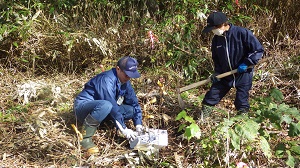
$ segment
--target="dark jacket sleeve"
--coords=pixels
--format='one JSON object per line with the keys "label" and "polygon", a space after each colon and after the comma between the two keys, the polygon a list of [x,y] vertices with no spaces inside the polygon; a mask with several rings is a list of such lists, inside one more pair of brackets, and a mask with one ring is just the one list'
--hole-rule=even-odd
{"label": "dark jacket sleeve", "polygon": [[138,125],[142,125],[142,113],[141,108],[138,102],[138,100],[135,93],[134,89],[133,89],[131,84],[129,81],[127,84],[127,91],[125,95],[125,98],[124,103],[130,105],[132,105],[134,108],[133,121],[135,126]]}
{"label": "dark jacket sleeve", "polygon": [[256,65],[261,58],[262,58],[264,50],[263,47],[256,37],[253,34],[250,30],[246,29],[245,28],[246,32],[243,36],[243,42],[246,48],[246,52],[248,53],[244,53],[248,56],[243,61],[246,65],[250,66],[251,65]]}

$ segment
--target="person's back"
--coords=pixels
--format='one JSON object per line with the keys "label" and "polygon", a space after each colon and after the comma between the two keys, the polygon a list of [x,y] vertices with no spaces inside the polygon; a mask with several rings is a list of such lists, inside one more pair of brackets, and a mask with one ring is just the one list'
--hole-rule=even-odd
{"label": "person's back", "polygon": [[98,89],[109,88],[115,89],[112,87],[114,87],[113,83],[116,83],[116,79],[113,73],[113,72],[112,68],[111,70],[103,72],[97,75],[91,79],[85,84],[83,89],[76,97],[76,99],[77,103],[78,103],[90,100],[104,99],[105,97],[105,95],[100,93],[105,93],[103,92]]}

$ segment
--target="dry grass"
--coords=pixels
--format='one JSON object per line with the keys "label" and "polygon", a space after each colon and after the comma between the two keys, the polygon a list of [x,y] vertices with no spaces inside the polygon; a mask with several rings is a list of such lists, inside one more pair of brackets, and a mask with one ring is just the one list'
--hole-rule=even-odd
{"label": "dry grass", "polygon": [[[92,15],[92,11],[98,11],[93,8],[89,8],[88,20],[75,20],[88,27],[74,33],[69,33],[68,26],[74,24],[72,28],[76,27],[76,21],[68,20],[62,15],[57,15],[54,20],[49,19],[44,13],[40,13],[39,17],[33,21],[26,39],[20,39],[18,48],[12,45],[14,39],[8,38],[2,42],[1,51],[1,60],[0,75],[1,79],[0,88],[0,100],[2,117],[0,117],[0,167],[130,167],[134,165],[138,167],[163,167],[164,162],[170,164],[164,167],[196,167],[201,164],[207,159],[222,160],[217,150],[206,158],[197,157],[199,153],[203,152],[200,144],[196,140],[186,141],[177,130],[181,122],[175,120],[176,116],[181,110],[177,102],[176,88],[178,83],[186,82],[177,75],[183,73],[174,71],[169,68],[156,67],[155,63],[160,66],[167,62],[169,58],[166,54],[168,44],[160,42],[155,50],[149,50],[149,46],[146,42],[145,30],[150,28],[146,26],[141,28],[129,23],[119,24],[122,13],[117,14],[111,9],[96,17]],[[160,150],[159,155],[151,156],[128,149],[128,141],[123,137],[118,135],[112,124],[108,122],[102,124],[94,137],[94,141],[100,148],[100,154],[93,156],[87,156],[80,148],[77,136],[71,126],[72,123],[80,127],[72,112],[73,99],[83,86],[92,76],[101,71],[98,64],[103,64],[108,68],[113,66],[116,58],[128,54],[135,54],[141,64],[143,75],[140,79],[133,81],[143,110],[144,124],[149,127],[154,128],[167,129],[169,136],[169,146]],[[270,88],[279,88],[285,96],[284,102],[300,109],[300,64],[299,60],[300,50],[299,40],[287,38],[279,33],[271,37],[267,34],[272,34],[273,27],[280,26],[273,23],[276,13],[257,15],[258,19],[254,19],[250,26],[262,41],[266,50],[265,56],[256,68],[255,79],[251,93],[251,98],[268,96]],[[270,165],[285,166],[284,160],[278,159],[266,160],[261,151],[250,153],[249,163],[257,167],[269,167]],[[199,114],[199,95],[203,95],[209,87],[203,86],[197,90],[189,93],[189,98],[186,103],[190,109],[190,116]],[[38,90],[27,103],[18,93],[18,88],[26,83],[36,84]],[[233,103],[234,89],[221,102],[218,107],[235,115]],[[212,126],[218,122],[208,123],[199,123],[203,135],[211,133]],[[169,95],[162,96],[156,82],[160,79],[165,79],[165,88]],[[194,38],[199,44],[206,43],[197,33]],[[176,33],[171,29],[161,31],[167,34]],[[215,114],[217,119],[223,118],[223,114]],[[140,164],[135,164],[135,158],[140,158]],[[71,9],[76,10],[82,6],[77,6]],[[29,61],[27,62],[21,61],[21,57]],[[290,138],[282,134],[282,139]],[[80,74],[71,74],[75,72],[84,72]],[[154,63],[149,64],[150,60],[154,60]],[[199,70],[208,72],[204,68]],[[132,127],[132,122],[127,124]],[[99,11],[103,9],[99,6]],[[88,21],[92,22],[88,26]],[[150,67],[150,71],[145,69]]]}
{"label": "dry grass", "polygon": [[[197,144],[192,141],[188,143],[187,141],[182,139],[180,135],[177,131],[179,124],[175,119],[180,110],[178,106],[175,94],[169,94],[162,99],[159,88],[156,83],[159,78],[167,78],[165,89],[170,93],[175,89],[171,86],[174,79],[166,72],[160,74],[160,76],[144,74],[142,78],[133,81],[136,88],[139,99],[144,112],[144,124],[149,127],[154,128],[167,129],[169,134],[169,146],[160,150],[160,155],[150,156],[132,151],[128,147],[128,143],[125,138],[117,134],[115,129],[110,122],[102,123],[94,138],[95,143],[100,147],[100,154],[93,156],[87,156],[84,152],[80,150],[78,139],[70,124],[75,124],[79,127],[72,112],[72,107],[73,99],[78,92],[87,80],[95,74],[95,71],[88,71],[82,75],[73,75],[57,74],[53,76],[31,76],[31,74],[21,73],[12,69],[7,69],[3,68],[1,71],[2,84],[1,82],[1,96],[2,112],[9,114],[10,108],[12,116],[8,116],[5,120],[1,122],[0,133],[0,143],[1,147],[0,156],[0,167],[81,167],[85,166],[96,167],[129,167],[135,163],[134,158],[143,158],[138,166],[156,166],[163,162],[167,162],[172,165],[194,166],[201,163],[201,159],[193,157],[193,153],[197,153]],[[263,95],[261,88],[282,87],[283,92],[287,98],[287,102],[294,103],[299,100],[294,89],[299,88],[299,82],[291,80],[284,81],[285,73],[277,73],[280,72],[287,72],[284,68],[272,67],[269,65],[274,65],[272,57],[268,57],[258,66],[257,71],[262,71],[261,74],[256,74],[258,78],[254,84],[252,92],[253,96],[259,94]],[[37,96],[31,99],[27,105],[22,105],[25,100],[17,95],[17,87],[29,81],[40,84],[37,91]],[[233,113],[232,99],[235,93],[231,91],[217,107],[229,110]],[[193,102],[197,102],[197,95],[190,94],[190,102],[185,102],[192,108],[190,116],[198,114],[197,106],[192,106]],[[257,153],[258,162],[253,165],[267,166],[268,162],[258,155],[262,153]],[[211,129],[208,124],[200,124],[204,135],[209,133]],[[52,88],[57,88],[61,88],[61,92],[54,94]],[[270,75],[265,76],[262,74],[273,71]],[[200,93],[205,93],[205,88],[201,88]],[[268,161],[277,163],[279,160]],[[276,79],[276,83],[271,83],[274,79]],[[144,84],[143,81],[149,82]],[[132,126],[131,122],[128,126]]]}
{"label": "dry grass", "polygon": [[[77,137],[70,124],[75,124],[79,127],[72,112],[72,107],[73,99],[84,84],[93,74],[86,74],[79,78],[73,75],[66,75],[58,74],[52,77],[38,76],[39,77],[25,76],[23,73],[13,72],[2,68],[2,80],[5,81],[1,87],[2,104],[7,106],[2,106],[2,112],[8,114],[9,110],[15,107],[24,107],[10,113],[12,115],[2,119],[0,130],[1,135],[0,142],[2,149],[0,154],[1,158],[0,165],[4,167],[64,167],[89,165],[100,166],[118,165],[121,167],[128,164],[125,155],[132,153],[129,149],[128,143],[126,139],[116,134],[116,130],[109,121],[102,124],[95,135],[94,140],[100,148],[100,154],[93,157],[86,156],[84,152],[80,150]],[[143,102],[145,120],[144,123],[150,127],[155,128],[165,127],[164,125],[170,117],[164,120],[158,111],[166,110],[164,106],[160,106],[156,103],[152,104],[147,102],[154,97],[159,95],[159,87],[151,87],[151,91],[144,93],[139,92],[140,97]],[[24,98],[17,95],[17,87],[26,83],[31,83],[39,84],[37,88],[37,96],[29,99],[29,103],[23,106]],[[55,95],[50,88],[57,87],[61,88],[61,92]],[[128,126],[132,126],[131,122]],[[147,90],[150,88],[143,88]],[[174,113],[172,119],[176,113]]]}

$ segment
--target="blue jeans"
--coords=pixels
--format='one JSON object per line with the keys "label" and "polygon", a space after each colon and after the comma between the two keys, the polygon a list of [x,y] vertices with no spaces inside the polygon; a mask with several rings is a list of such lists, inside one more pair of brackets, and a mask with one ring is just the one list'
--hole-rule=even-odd
{"label": "blue jeans", "polygon": [[[75,115],[77,120],[83,123],[85,118],[89,114],[96,120],[100,123],[110,114],[112,107],[112,103],[106,100],[94,100],[92,101],[88,101],[80,103],[75,103],[74,105],[74,109]],[[134,110],[133,106],[123,104],[123,105],[118,106],[120,107],[120,111],[124,118],[124,120],[128,120],[133,118]]]}

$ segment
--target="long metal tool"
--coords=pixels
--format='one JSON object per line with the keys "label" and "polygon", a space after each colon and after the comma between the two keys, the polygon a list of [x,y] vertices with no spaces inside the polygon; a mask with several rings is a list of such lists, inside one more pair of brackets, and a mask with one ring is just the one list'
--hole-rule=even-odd
{"label": "long metal tool", "polygon": [[[177,89],[178,99],[179,105],[183,110],[185,107],[185,106],[180,94],[185,91],[192,89],[205,84],[209,83],[212,80],[209,78],[195,83],[193,83],[191,84]],[[236,73],[237,73],[237,69],[234,69],[234,70],[220,74],[216,76],[216,77],[220,79]],[[248,68],[253,68],[253,66],[249,66]]]}

